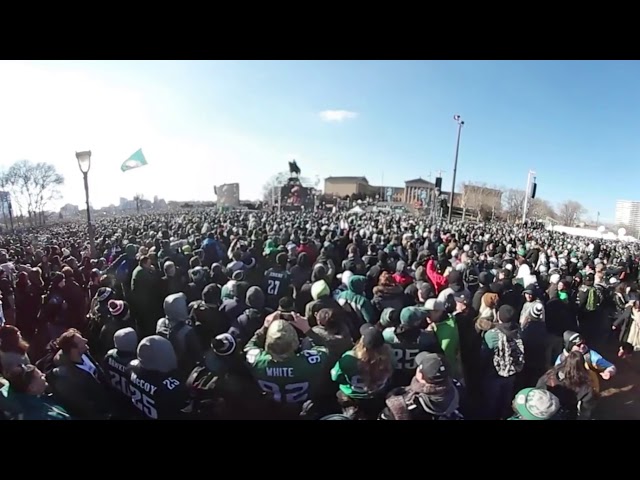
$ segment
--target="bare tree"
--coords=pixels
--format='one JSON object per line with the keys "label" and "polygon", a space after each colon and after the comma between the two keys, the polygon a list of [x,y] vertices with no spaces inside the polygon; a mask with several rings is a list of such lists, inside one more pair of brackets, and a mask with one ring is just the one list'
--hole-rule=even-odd
{"label": "bare tree", "polygon": [[61,198],[60,188],[64,183],[64,177],[58,173],[53,165],[44,162],[34,163],[27,160],[20,160],[11,165],[8,170],[0,176],[0,186],[10,192],[12,199],[18,208],[20,216],[26,215],[32,225],[44,224],[45,220],[44,212],[48,204],[52,201]]}
{"label": "bare tree", "polygon": [[530,206],[528,210],[528,215],[537,218],[535,219],[543,220],[548,217],[555,219],[557,218],[557,214],[554,209],[552,205],[546,200],[539,198],[534,199],[530,200]]}
{"label": "bare tree", "polygon": [[503,210],[507,221],[513,222],[520,218],[523,212],[525,201],[525,191],[517,189],[508,189],[503,197]]}
{"label": "bare tree", "polygon": [[24,218],[24,214],[26,205],[24,204],[25,200],[25,166],[30,162],[23,160],[15,163],[6,171],[3,174],[3,178],[2,182],[5,188],[10,192],[11,196],[17,207],[18,213],[18,217]]}
{"label": "bare tree", "polygon": [[39,162],[34,165],[32,171],[33,175],[32,182],[35,188],[34,195],[34,208],[36,213],[39,217],[39,224],[46,224],[45,212],[46,206],[52,201],[58,200],[62,198],[61,194],[58,188],[64,184],[64,177],[58,173],[53,165],[47,163]]}
{"label": "bare tree", "polygon": [[558,218],[564,226],[573,226],[579,222],[583,214],[587,212],[583,205],[576,201],[568,200],[559,205],[558,210]]}
{"label": "bare tree", "polygon": [[464,209],[473,209],[479,216],[486,217],[496,210],[500,210],[501,204],[501,198],[503,194],[502,190],[490,187],[483,183],[469,183],[464,183],[461,199],[461,204]]}

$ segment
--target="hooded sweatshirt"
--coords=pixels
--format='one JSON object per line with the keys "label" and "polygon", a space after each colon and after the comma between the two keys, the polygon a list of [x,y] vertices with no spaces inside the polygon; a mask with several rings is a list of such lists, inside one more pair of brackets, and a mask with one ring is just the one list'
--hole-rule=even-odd
{"label": "hooded sweatshirt", "polygon": [[173,262],[168,260],[164,263],[163,268],[165,275],[162,279],[162,282],[164,291],[163,293],[165,296],[181,292],[185,285],[180,274],[176,266]]}
{"label": "hooded sweatshirt", "polygon": [[154,419],[180,419],[181,411],[187,406],[188,394],[177,368],[178,362],[175,352],[170,342],[161,336],[153,335],[143,339],[137,347],[137,359],[130,362],[130,391],[132,404],[143,418]]}
{"label": "hooded sweatshirt", "polygon": [[305,315],[311,326],[315,326],[317,324],[315,314],[324,308],[328,308],[342,314],[342,309],[337,301],[331,297],[329,287],[324,280],[318,280],[311,285],[311,296],[313,300],[306,305],[305,311]]}
{"label": "hooded sweatshirt", "polygon": [[116,401],[121,410],[128,410],[131,404],[129,393],[129,379],[127,369],[130,362],[136,358],[136,350],[138,343],[138,336],[133,328],[128,327],[118,330],[113,336],[113,342],[116,347],[108,351],[103,360],[103,367],[105,372],[109,375],[111,387]]}
{"label": "hooded sweatshirt", "polygon": [[209,350],[211,339],[220,334],[227,332],[230,327],[230,323],[226,315],[219,311],[221,300],[221,294],[220,287],[214,283],[206,286],[202,292],[201,300],[196,301],[189,304],[191,322],[199,338],[204,351]]}
{"label": "hooded sweatshirt", "polygon": [[158,321],[156,330],[157,334],[169,340],[173,347],[178,360],[179,369],[183,374],[187,375],[203,357],[203,352],[197,335],[195,331],[187,322],[189,318],[189,313],[187,308],[186,297],[182,292],[167,296],[164,301],[163,308],[166,316]]}
{"label": "hooded sweatshirt", "polygon": [[396,273],[393,274],[393,278],[400,287],[405,288],[409,286],[413,281],[413,277],[407,273],[406,268],[406,263],[403,261],[399,261],[396,266]]}
{"label": "hooded sweatshirt", "polygon": [[471,299],[471,294],[468,289],[465,288],[462,275],[459,271],[453,270],[455,271],[450,272],[447,279],[448,287],[443,289],[439,294],[437,298],[440,302],[445,302],[449,295],[464,295],[466,299]]}
{"label": "hooded sweatshirt", "polygon": [[378,319],[376,313],[376,311],[371,302],[364,295],[367,280],[365,276],[354,275],[349,279],[347,291],[340,294],[338,298],[338,303],[348,303],[355,312],[367,323],[376,323]]}
{"label": "hooded sweatshirt", "polygon": [[303,252],[298,255],[297,264],[291,268],[291,283],[296,291],[294,292],[299,292],[302,287],[311,277],[312,269],[311,262],[307,253]]}
{"label": "hooded sweatshirt", "polygon": [[265,317],[265,297],[263,292],[259,287],[255,286],[248,289],[246,296],[246,303],[248,308],[236,319],[231,322],[231,326],[228,333],[233,336],[241,349],[251,338],[254,334],[263,324]]}
{"label": "hooded sweatshirt", "polygon": [[427,263],[426,267],[427,275],[429,279],[433,285],[437,294],[439,294],[442,290],[446,288],[448,281],[446,277],[438,272],[436,268],[436,263],[434,259],[430,259]]}
{"label": "hooded sweatshirt", "polygon": [[408,387],[399,388],[392,391],[386,401],[386,407],[381,414],[380,420],[464,420],[463,416],[458,411],[460,400],[459,390],[461,386],[458,381],[448,378],[438,383],[428,383],[420,382],[414,377]]}
{"label": "hooded sweatshirt", "polygon": [[313,267],[311,274],[311,280],[306,282],[301,286],[300,290],[295,292],[295,301],[296,311],[301,314],[305,314],[305,309],[308,303],[314,301],[311,291],[313,284],[318,281],[327,277],[327,270],[322,264],[318,264]]}

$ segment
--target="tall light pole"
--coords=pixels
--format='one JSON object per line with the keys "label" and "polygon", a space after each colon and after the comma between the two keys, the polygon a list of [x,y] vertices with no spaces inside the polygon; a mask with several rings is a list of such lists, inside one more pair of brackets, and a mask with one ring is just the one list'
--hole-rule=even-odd
{"label": "tall light pole", "polygon": [[88,179],[88,174],[91,164],[91,151],[83,151],[81,152],[76,152],[76,156],[79,168],[83,175],[86,204],[88,233],[89,237],[91,253],[92,258],[96,254],[94,233],[91,220]]}
{"label": "tall light pole", "polygon": [[459,115],[455,114],[453,118],[458,125],[457,137],[455,155],[453,172],[452,185],[450,194],[449,199],[449,203],[448,222],[451,222],[453,205],[454,195],[456,180],[457,169],[459,149],[461,133],[462,126],[464,125],[464,122]]}

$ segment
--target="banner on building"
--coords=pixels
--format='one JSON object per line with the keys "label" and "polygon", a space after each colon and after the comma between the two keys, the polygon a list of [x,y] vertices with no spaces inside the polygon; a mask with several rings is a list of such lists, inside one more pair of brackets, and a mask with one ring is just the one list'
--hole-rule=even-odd
{"label": "banner on building", "polygon": [[217,207],[238,207],[240,204],[239,187],[239,183],[233,183],[231,184],[225,184],[218,186],[214,186],[214,191],[217,197]]}

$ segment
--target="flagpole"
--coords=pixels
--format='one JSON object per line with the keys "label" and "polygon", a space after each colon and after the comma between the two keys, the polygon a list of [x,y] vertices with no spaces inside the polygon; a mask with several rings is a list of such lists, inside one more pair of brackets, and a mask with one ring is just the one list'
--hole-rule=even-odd
{"label": "flagpole", "polygon": [[281,213],[281,187],[279,187],[278,190],[278,199],[277,197],[278,203],[278,215],[282,214]]}

